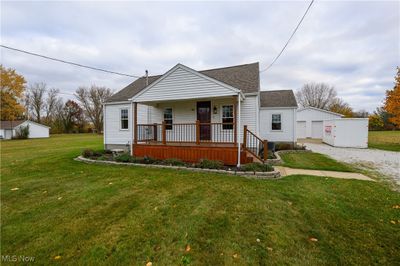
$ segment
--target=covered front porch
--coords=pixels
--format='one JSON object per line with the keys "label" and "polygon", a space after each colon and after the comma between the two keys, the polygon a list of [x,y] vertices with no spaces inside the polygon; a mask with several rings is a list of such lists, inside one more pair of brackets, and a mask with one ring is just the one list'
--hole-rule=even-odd
{"label": "covered front porch", "polygon": [[[238,155],[240,151],[239,143],[239,128],[238,121],[240,117],[238,110],[239,100],[238,95],[234,97],[206,98],[205,99],[155,102],[145,103],[149,108],[148,121],[155,122],[145,124],[135,123],[135,117],[133,124],[134,128],[132,152],[134,156],[148,156],[159,159],[176,158],[189,162],[197,163],[201,159],[206,158],[212,160],[220,160],[229,165],[234,165],[238,164]],[[137,104],[134,102],[134,116],[137,112]]]}
{"label": "covered front porch", "polygon": [[240,97],[235,97],[228,97],[194,100],[155,102],[147,103],[149,120],[155,123],[137,123],[137,103],[133,103],[133,113],[134,117],[133,128],[132,155],[140,157],[147,156],[162,160],[170,158],[176,158],[187,162],[196,163],[203,159],[223,161],[227,165],[238,165],[250,162],[255,159],[264,160],[263,155],[259,153],[266,148],[266,142],[260,139],[245,126],[240,127]]}

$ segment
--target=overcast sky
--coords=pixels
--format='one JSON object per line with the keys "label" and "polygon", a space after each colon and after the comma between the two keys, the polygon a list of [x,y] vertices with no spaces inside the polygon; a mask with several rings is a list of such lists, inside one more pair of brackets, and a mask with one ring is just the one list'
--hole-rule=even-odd
{"label": "overcast sky", "polygon": [[[162,74],[179,62],[197,70],[255,62],[260,62],[261,68],[266,68],[280,51],[310,2],[150,2],[43,2],[11,2],[1,1],[1,44],[29,51],[110,70],[142,76],[147,68],[150,74]],[[353,2],[341,1],[326,2],[317,0],[284,53],[270,70],[261,74],[261,90],[298,89],[306,82],[323,82],[333,85],[341,97],[357,110],[362,109],[372,111],[382,103],[386,89],[392,89],[396,66],[400,65],[400,1]],[[72,93],[80,86],[98,85],[107,86],[116,91],[130,83],[134,79],[79,68],[18,53],[1,48],[1,61],[4,66],[14,68],[31,83],[43,81],[50,87],[58,88],[63,92]]]}

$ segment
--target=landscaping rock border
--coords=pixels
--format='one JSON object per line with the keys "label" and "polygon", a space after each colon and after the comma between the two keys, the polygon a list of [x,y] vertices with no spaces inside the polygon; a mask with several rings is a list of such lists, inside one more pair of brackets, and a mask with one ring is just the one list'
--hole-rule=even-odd
{"label": "landscaping rock border", "polygon": [[185,170],[199,172],[217,173],[222,174],[227,174],[240,176],[252,179],[277,179],[281,178],[280,172],[275,170],[270,172],[253,172],[247,171],[247,172],[212,169],[196,168],[190,167],[176,166],[149,164],[127,163],[111,161],[102,161],[85,158],[81,156],[77,156],[74,160],[86,163],[95,164],[123,165],[128,166],[136,166],[152,168],[161,168],[168,169]]}
{"label": "landscaping rock border", "polygon": [[310,150],[282,150],[274,152],[275,159],[267,159],[267,163],[273,165],[278,165],[282,163],[283,163],[282,158],[281,160],[280,154],[289,153],[295,153],[300,152],[298,153],[307,152],[313,152]]}

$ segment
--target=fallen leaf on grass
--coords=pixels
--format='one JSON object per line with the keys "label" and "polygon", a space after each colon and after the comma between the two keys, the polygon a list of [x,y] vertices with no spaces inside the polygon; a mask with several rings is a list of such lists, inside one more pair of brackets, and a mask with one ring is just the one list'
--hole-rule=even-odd
{"label": "fallen leaf on grass", "polygon": [[20,189],[17,187],[13,188],[12,187],[11,191],[16,191]]}
{"label": "fallen leaf on grass", "polygon": [[62,256],[58,255],[54,257],[54,260],[58,260],[62,258],[60,257]]}
{"label": "fallen leaf on grass", "polygon": [[237,259],[238,258],[238,254],[234,253],[236,254],[233,254],[233,258]]}
{"label": "fallen leaf on grass", "polygon": [[309,240],[313,242],[318,242],[318,239],[313,237],[310,237]]}
{"label": "fallen leaf on grass", "polygon": [[192,249],[191,248],[189,244],[187,244],[185,248],[185,251],[188,252]]}
{"label": "fallen leaf on grass", "polygon": [[46,194],[47,192],[48,191],[43,191],[43,194]]}
{"label": "fallen leaf on grass", "polygon": [[396,224],[396,221],[393,220],[389,221],[393,224]]}
{"label": "fallen leaf on grass", "polygon": [[62,198],[63,197],[58,197],[58,200],[61,200]]}
{"label": "fallen leaf on grass", "polygon": [[109,185],[112,185],[114,183],[110,182],[109,181]]}

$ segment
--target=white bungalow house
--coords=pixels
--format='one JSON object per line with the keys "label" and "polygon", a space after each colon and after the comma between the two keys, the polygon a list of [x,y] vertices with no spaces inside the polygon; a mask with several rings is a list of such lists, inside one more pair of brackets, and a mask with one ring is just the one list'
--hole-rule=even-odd
{"label": "white bungalow house", "polygon": [[135,156],[148,156],[159,159],[177,158],[190,162],[196,162],[203,158],[223,161],[228,165],[239,165],[255,159],[262,160],[266,159],[267,141],[296,143],[296,114],[297,104],[292,90],[276,91],[260,91],[259,63],[248,64],[200,71],[178,64],[164,74],[156,76],[146,76],[136,80],[110,98],[104,105],[104,149],[127,149]]}

